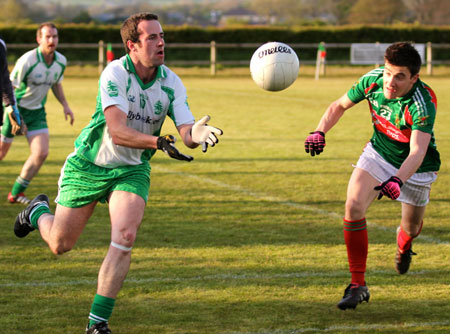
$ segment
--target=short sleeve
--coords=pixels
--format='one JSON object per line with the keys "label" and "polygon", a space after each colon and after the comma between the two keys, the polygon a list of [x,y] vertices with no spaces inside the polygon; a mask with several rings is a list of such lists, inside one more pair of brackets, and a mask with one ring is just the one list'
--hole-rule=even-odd
{"label": "short sleeve", "polygon": [[126,89],[127,75],[126,71],[120,68],[120,64],[117,60],[116,64],[111,63],[103,72],[100,79],[100,95],[102,107],[103,112],[107,107],[114,105],[116,106],[126,114],[128,113],[128,101],[126,97]]}

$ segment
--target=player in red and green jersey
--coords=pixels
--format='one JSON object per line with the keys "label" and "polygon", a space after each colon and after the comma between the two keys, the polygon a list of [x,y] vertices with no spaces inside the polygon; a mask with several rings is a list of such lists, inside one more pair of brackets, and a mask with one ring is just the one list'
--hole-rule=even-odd
{"label": "player in red and green jersey", "polygon": [[436,115],[437,101],[436,96],[431,88],[418,78],[422,60],[416,49],[410,43],[398,42],[388,47],[385,53],[385,65],[362,76],[347,93],[330,105],[321,119],[315,131],[306,138],[305,150],[313,156],[322,153],[325,146],[325,135],[339,120],[347,110],[364,99],[368,101],[374,130],[373,135],[360,157],[349,181],[345,206],[344,235],[352,281],[345,291],[344,296],[337,306],[341,309],[354,308],[363,301],[369,301],[370,294],[365,281],[365,276],[368,248],[368,241],[366,221],[366,211],[376,198],[380,199],[384,196],[402,202],[402,212],[400,225],[397,230],[397,251],[395,259],[397,273],[403,274],[408,271],[413,253],[411,246],[412,241],[421,232],[426,205],[428,204],[431,185],[436,179],[440,164],[440,157],[436,148],[433,130]]}

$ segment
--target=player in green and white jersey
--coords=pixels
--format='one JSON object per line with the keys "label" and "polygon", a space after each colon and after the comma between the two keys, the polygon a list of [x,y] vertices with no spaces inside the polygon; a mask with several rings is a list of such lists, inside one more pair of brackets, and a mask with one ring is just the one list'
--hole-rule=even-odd
{"label": "player in green and white jersey", "polygon": [[[48,156],[49,144],[49,135],[46,117],[45,105],[48,92],[51,88],[55,96],[62,106],[65,119],[70,118],[70,125],[74,123],[74,116],[65,97],[62,84],[63,76],[67,61],[65,57],[56,50],[59,40],[57,28],[53,23],[47,22],[40,25],[37,31],[37,42],[39,46],[21,56],[16,63],[11,73],[11,81],[15,89],[15,93],[19,110],[28,130],[26,134],[29,143],[30,153],[8,196],[8,202],[13,203],[21,202],[28,205],[29,201],[24,194],[24,192],[32,179],[36,175]],[[14,135],[9,117],[5,117],[1,132],[0,160],[4,158],[12,144]]]}
{"label": "player in green and white jersey", "polygon": [[192,161],[192,157],[178,152],[173,135],[159,136],[165,117],[170,117],[174,123],[184,144],[191,149],[202,145],[203,152],[218,142],[217,136],[223,134],[220,129],[207,125],[209,115],[196,122],[188,106],[185,88],[178,76],[164,65],[164,34],[156,15],[147,13],[132,15],[122,24],[121,33],[127,55],[112,62],[105,69],[100,78],[96,109],[89,124],[84,128],[75,143],[75,151],[68,156],[61,173],[55,214],[50,214],[48,197],[43,194],[36,197],[17,217],[14,229],[16,236],[23,237],[37,228],[53,253],[61,254],[70,250],[76,242],[98,202],[108,202],[111,222],[111,243],[107,254],[100,269],[96,294],[93,301],[86,333],[109,334],[108,322],[113,310],[115,300],[129,270],[132,248],[144,213],[150,185],[150,169],[149,160],[158,148],[178,160]]}
{"label": "player in green and white jersey", "polygon": [[416,255],[412,250],[412,242],[421,232],[426,205],[428,205],[431,185],[436,179],[440,164],[440,157],[436,148],[433,130],[436,115],[437,101],[436,96],[432,89],[418,78],[422,59],[412,44],[399,42],[388,47],[385,53],[385,65],[366,74],[359,79],[348,92],[329,106],[316,128],[305,141],[305,150],[313,156],[322,152],[325,145],[325,135],[339,120],[346,110],[363,100],[368,100],[374,130],[373,135],[359,159],[348,184],[344,223],[344,237],[346,244],[350,271],[352,275],[351,283],[345,291],[343,299],[337,304],[340,309],[355,308],[358,303],[369,300],[370,294],[365,281],[365,276],[368,248],[366,217],[367,210],[375,198],[381,199],[383,195],[402,203],[402,212],[400,225],[397,230],[397,251],[395,259],[397,273],[403,274],[408,271],[412,255]]}
{"label": "player in green and white jersey", "polygon": [[[26,127],[22,121],[19,110],[18,110],[12,84],[9,76],[10,74],[8,68],[6,53],[7,48],[5,42],[0,38],[0,95],[2,98],[2,105],[0,105],[0,126],[3,125],[4,108],[6,111],[5,117],[9,119],[8,120],[11,125],[11,132],[17,134],[21,134],[26,133]],[[0,160],[2,160],[4,156],[1,154],[2,150],[2,142],[0,141]]]}

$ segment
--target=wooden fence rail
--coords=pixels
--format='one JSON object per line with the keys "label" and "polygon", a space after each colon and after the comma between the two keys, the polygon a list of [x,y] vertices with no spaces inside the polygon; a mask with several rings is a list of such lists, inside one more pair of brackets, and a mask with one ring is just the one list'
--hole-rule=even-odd
{"label": "wooden fence rail", "polygon": [[[233,60],[222,60],[218,61],[217,55],[219,54],[221,48],[235,48],[240,49],[244,48],[257,49],[262,43],[218,43],[212,41],[209,43],[168,43],[164,46],[169,49],[172,48],[183,48],[187,49],[194,48],[205,48],[210,49],[210,59],[200,60],[176,60],[166,62],[170,65],[188,66],[197,65],[206,65],[210,66],[212,76],[216,74],[217,65],[237,65],[248,66],[251,59]],[[106,49],[106,44],[103,40],[96,43],[60,43],[58,47],[62,49],[98,49],[98,61],[72,61],[68,60],[70,64],[98,64],[99,74],[106,65],[105,55]],[[427,74],[432,75],[433,65],[450,64],[450,59],[442,60],[433,60],[432,56],[434,49],[450,49],[450,43],[426,43],[426,62]],[[319,43],[290,43],[289,45],[295,49],[317,49]],[[8,49],[33,49],[37,44],[24,43],[7,43]],[[340,48],[345,48],[350,49],[352,43],[324,43],[327,49]],[[348,60],[326,60],[326,64],[350,65],[350,55]],[[316,60],[300,60],[304,64],[316,64]],[[123,48],[122,43],[111,43],[112,48]]]}

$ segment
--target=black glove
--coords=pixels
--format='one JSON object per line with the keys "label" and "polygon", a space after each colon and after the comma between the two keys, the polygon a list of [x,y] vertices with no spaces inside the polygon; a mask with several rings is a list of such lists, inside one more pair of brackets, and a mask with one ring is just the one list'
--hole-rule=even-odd
{"label": "black glove", "polygon": [[183,160],[189,162],[193,160],[193,157],[188,155],[183,154],[175,147],[175,143],[176,139],[174,136],[170,135],[166,135],[158,137],[157,142],[157,148],[167,154],[172,158],[179,160]]}
{"label": "black glove", "polygon": [[320,131],[313,131],[315,132],[310,132],[310,134],[306,139],[304,144],[306,153],[310,153],[312,157],[313,156],[318,155],[323,152],[323,150],[326,144],[325,141],[325,136],[324,132]]}

